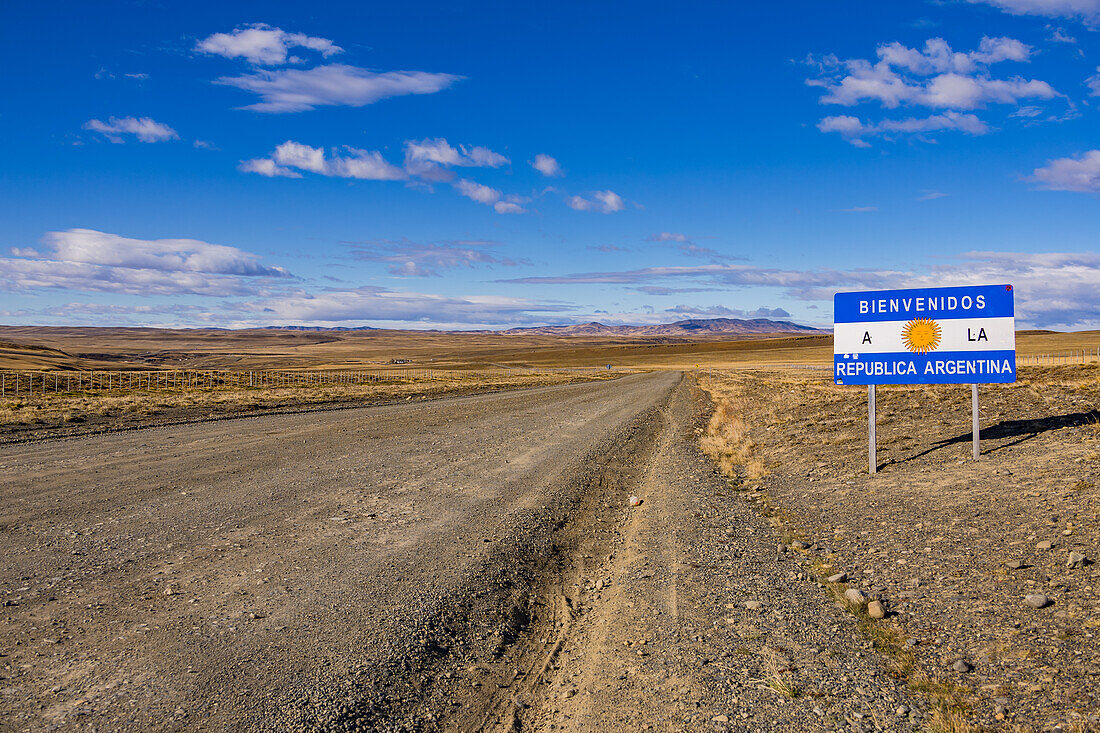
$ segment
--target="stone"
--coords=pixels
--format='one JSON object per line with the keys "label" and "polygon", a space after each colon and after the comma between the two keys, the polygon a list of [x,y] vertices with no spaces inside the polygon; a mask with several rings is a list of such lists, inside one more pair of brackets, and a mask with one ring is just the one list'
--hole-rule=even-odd
{"label": "stone", "polygon": [[1078,568],[1089,563],[1088,557],[1078,552],[1069,552],[1066,565],[1069,568]]}
{"label": "stone", "polygon": [[1052,541],[1047,540],[1037,542],[1036,547],[1037,550],[1050,550],[1054,547]]}
{"label": "stone", "polygon": [[749,610],[753,610],[757,611],[762,610],[763,606],[761,602],[754,600],[744,601],[745,608]]}
{"label": "stone", "polygon": [[790,543],[790,547],[791,547],[797,550],[804,550],[808,549],[810,545],[802,541],[797,540]]}
{"label": "stone", "polygon": [[1036,609],[1041,609],[1051,604],[1051,600],[1044,594],[1030,594],[1024,597],[1024,602],[1029,606]]}
{"label": "stone", "polygon": [[1015,559],[1009,560],[1003,564],[1009,569],[1015,570],[1020,569],[1024,567],[1024,563],[1022,561]]}
{"label": "stone", "polygon": [[961,673],[965,673],[969,672],[974,668],[965,660],[960,659],[953,664],[951,668],[956,672]]}
{"label": "stone", "polygon": [[869,616],[874,619],[881,619],[885,617],[885,609],[882,603],[876,599],[867,604],[867,611]]}
{"label": "stone", "polygon": [[630,496],[628,501],[631,507],[636,507],[640,505],[642,501],[639,497],[635,496]]}
{"label": "stone", "polygon": [[860,590],[853,588],[848,588],[844,594],[844,598],[850,603],[854,605],[861,606],[867,602],[867,596]]}
{"label": "stone", "polygon": [[712,722],[723,723],[729,723],[729,718],[725,715],[719,715],[712,718]]}
{"label": "stone", "polygon": [[846,573],[841,572],[830,576],[827,578],[827,582],[832,583],[841,583],[846,581],[847,577]]}

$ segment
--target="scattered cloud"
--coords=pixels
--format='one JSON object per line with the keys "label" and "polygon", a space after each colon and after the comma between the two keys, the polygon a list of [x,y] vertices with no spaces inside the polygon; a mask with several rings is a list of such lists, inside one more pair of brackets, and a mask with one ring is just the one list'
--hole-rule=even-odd
{"label": "scattered cloud", "polygon": [[264,24],[253,24],[237,28],[229,33],[215,33],[197,43],[194,49],[198,52],[217,55],[232,59],[241,58],[252,64],[269,66],[301,61],[294,57],[288,57],[289,49],[302,48],[318,52],[325,58],[344,51],[330,40],[298,33],[288,33],[281,29]]}
{"label": "scattered cloud", "polygon": [[692,266],[663,266],[621,271],[579,273],[559,276],[540,276],[511,279],[502,282],[533,284],[613,284],[657,288],[686,279],[700,285],[728,289],[732,287],[763,287],[779,289],[786,297],[810,301],[829,301],[838,289],[871,289],[986,284],[992,282],[1010,282],[1016,289],[1018,323],[1043,328],[1078,328],[1100,324],[1100,293],[1095,285],[1100,279],[1100,253],[1076,253],[967,252],[949,262],[919,270],[857,269],[845,270],[829,269],[791,270],[742,264],[711,264]]}
{"label": "scattered cloud", "polygon": [[1018,105],[1024,100],[1049,100],[1063,96],[1045,81],[1020,77],[992,78],[990,66],[1006,62],[1025,63],[1031,59],[1032,47],[1015,39],[982,37],[978,50],[956,52],[941,38],[928,39],[922,49],[911,48],[897,42],[879,45],[876,50],[877,60],[854,59],[842,60],[833,55],[807,58],[807,63],[818,70],[818,76],[807,80],[807,84],[824,90],[819,103],[851,107],[867,103],[876,103],[887,110],[905,106],[944,110],[929,116],[866,122],[853,115],[826,116],[817,126],[823,132],[837,132],[854,145],[867,148],[866,137],[916,135],[952,130],[974,135],[986,134],[990,127],[970,111],[994,105]]}
{"label": "scattered cloud", "polygon": [[453,167],[486,167],[497,168],[510,163],[508,158],[485,147],[460,145],[456,148],[451,146],[445,138],[410,140],[405,141],[405,168],[409,173],[430,181],[451,181],[454,175],[443,169]]}
{"label": "scattered cloud", "polygon": [[314,294],[303,291],[288,295],[245,303],[244,309],[268,320],[285,323],[334,324],[348,322],[382,322],[421,323],[429,325],[454,324],[478,325],[487,324],[528,324],[541,321],[537,314],[566,310],[561,303],[539,303],[526,299],[487,295],[457,296],[397,291],[370,285],[352,289],[330,290]]}
{"label": "scattered cloud", "polygon": [[719,289],[713,288],[691,287],[683,288],[648,285],[644,285],[632,289],[645,294],[655,296],[665,296],[674,294],[685,293],[711,292]]}
{"label": "scattered cloud", "polygon": [[521,204],[528,202],[526,198],[512,195],[504,196],[502,192],[489,186],[466,179],[460,179],[451,184],[459,194],[479,203],[492,206],[498,214],[518,214],[527,212]]}
{"label": "scattered cloud", "polygon": [[590,245],[586,247],[586,249],[605,253],[622,252],[627,252],[632,251],[628,248],[622,247],[616,245],[606,244],[601,245]]}
{"label": "scattered cloud", "polygon": [[302,178],[302,175],[296,171],[286,167],[277,165],[274,160],[265,158],[241,161],[237,169],[243,172],[254,173],[268,177],[279,177]]}
{"label": "scattered cloud", "polygon": [[657,242],[668,242],[687,243],[691,240],[683,233],[665,232],[661,232],[651,235],[645,239],[646,241]]}
{"label": "scattered cloud", "polygon": [[128,79],[138,81],[145,81],[151,78],[148,73],[123,73],[120,75],[114,73],[102,66],[94,75],[97,80],[110,79],[108,80],[121,79]]}
{"label": "scattered cloud", "polygon": [[879,210],[877,206],[857,206],[848,208],[840,210],[845,213],[867,213],[876,212]]}
{"label": "scattered cloud", "polygon": [[731,255],[727,255],[711,248],[696,245],[689,242],[685,242],[676,244],[677,251],[683,256],[707,259],[713,262],[745,260],[745,258]]}
{"label": "scattered cloud", "polygon": [[987,4],[1014,15],[1032,15],[1076,19],[1092,23],[1100,22],[1100,0],[967,0],[972,3]]}
{"label": "scattered cloud", "polygon": [[461,179],[455,182],[454,187],[459,194],[477,202],[488,205],[492,205],[501,199],[502,195],[500,191],[491,187],[466,179]]}
{"label": "scattered cloud", "polygon": [[838,132],[849,142],[858,147],[870,147],[864,138],[874,136],[880,136],[890,139],[902,135],[914,135],[921,136],[928,133],[943,131],[960,131],[974,136],[986,134],[989,130],[988,126],[973,114],[966,114],[950,111],[924,118],[909,118],[897,120],[885,120],[872,124],[865,124],[858,117],[846,115],[825,117],[817,126],[823,132]]}
{"label": "scattered cloud", "polygon": [[522,264],[495,251],[499,244],[491,241],[466,240],[437,243],[419,243],[405,239],[397,241],[365,242],[352,250],[352,255],[356,260],[387,263],[389,274],[405,277],[440,277],[442,271],[460,268],[491,267],[495,265],[513,267]]}
{"label": "scattered cloud", "polygon": [[1069,35],[1061,28],[1053,28],[1049,40],[1053,42],[1061,43],[1076,44],[1078,40],[1074,37]]}
{"label": "scattered cloud", "polygon": [[178,295],[185,294],[219,296],[244,295],[257,292],[258,288],[248,281],[289,278],[289,274],[283,268],[260,265],[259,257],[236,248],[189,239],[140,240],[89,229],[72,229],[45,234],[43,244],[51,251],[44,253],[31,249],[13,249],[11,258],[0,258],[0,288],[11,291],[30,291],[42,289],[60,289],[87,292],[104,292],[135,295]]}
{"label": "scattered cloud", "polygon": [[950,194],[942,192],[930,190],[926,190],[918,196],[916,200],[921,201],[928,201],[948,197]]}
{"label": "scattered cloud", "polygon": [[791,314],[783,308],[774,308],[762,307],[749,311],[741,309],[732,309],[721,305],[707,306],[698,306],[678,305],[664,310],[663,312],[689,318],[706,318],[725,317],[746,319],[763,318],[767,319],[784,318],[789,318]]}
{"label": "scattered cloud", "polygon": [[316,148],[289,140],[277,146],[271,157],[242,161],[239,170],[271,177],[279,176],[297,178],[303,177],[298,171],[305,171],[324,176],[365,180],[403,180],[408,177],[402,169],[387,162],[379,152],[363,150],[347,146],[329,151],[327,155],[323,148]]}
{"label": "scattered cloud", "polygon": [[148,117],[137,118],[131,117],[120,118],[110,117],[106,123],[97,119],[90,120],[83,125],[83,129],[98,133],[113,143],[125,143],[125,136],[132,135],[140,142],[149,143],[179,139],[178,133],[167,125],[158,122]]}
{"label": "scattered cloud", "polygon": [[214,83],[237,88],[257,95],[261,101],[240,108],[257,112],[274,113],[307,111],[322,106],[339,106],[362,107],[390,97],[417,94],[431,94],[447,88],[464,77],[450,74],[409,71],[376,72],[350,65],[330,64],[307,69],[258,70],[254,73],[233,77],[217,78]]}
{"label": "scattered cloud", "polygon": [[606,214],[622,211],[625,207],[622,198],[617,194],[609,190],[592,192],[587,197],[579,195],[573,196],[566,200],[569,207],[579,211],[593,211]]}
{"label": "scattered cloud", "polygon": [[1097,67],[1097,73],[1086,80],[1085,84],[1090,90],[1090,96],[1100,96],[1100,67]]}
{"label": "scattered cloud", "polygon": [[532,167],[546,177],[563,177],[564,173],[556,159],[546,154],[537,154],[533,162],[531,162]]}
{"label": "scattered cloud", "polygon": [[453,166],[476,167],[498,167],[509,163],[507,158],[485,147],[452,147],[442,138],[432,140],[406,141],[406,166],[402,168],[387,162],[380,152],[364,150],[348,146],[326,150],[289,140],[277,146],[269,157],[244,160],[237,166],[240,171],[270,177],[302,178],[304,172],[330,177],[383,181],[412,179],[410,185],[431,191],[426,182],[449,182],[459,194],[479,203],[490,206],[499,214],[521,214],[527,211],[523,206],[531,200],[526,197],[512,194],[506,195],[497,189],[466,178],[456,180],[449,168]]}
{"label": "scattered cloud", "polygon": [[1034,170],[1031,179],[1043,189],[1048,190],[1082,192],[1100,194],[1100,150],[1091,150],[1075,158],[1070,157],[1051,160],[1044,166]]}

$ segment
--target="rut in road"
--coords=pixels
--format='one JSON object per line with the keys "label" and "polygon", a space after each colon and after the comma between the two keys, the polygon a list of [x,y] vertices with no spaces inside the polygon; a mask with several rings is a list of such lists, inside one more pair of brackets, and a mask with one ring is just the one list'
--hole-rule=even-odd
{"label": "rut in road", "polygon": [[[559,638],[536,628],[527,639],[548,656],[544,673],[515,690],[511,708],[500,708],[492,722],[496,730],[640,731],[757,730],[918,730],[919,721],[909,715],[925,705],[911,697],[904,683],[891,677],[852,617],[788,554],[777,553],[780,540],[769,521],[736,493],[697,448],[697,437],[710,411],[703,395],[686,383],[675,390],[649,426],[649,440],[631,474],[620,475],[626,482],[605,493],[596,488],[588,503],[601,510],[577,520],[588,523],[589,546],[581,546],[563,577],[569,618],[558,617]],[[627,493],[637,493],[644,501],[637,509],[626,505]]]}

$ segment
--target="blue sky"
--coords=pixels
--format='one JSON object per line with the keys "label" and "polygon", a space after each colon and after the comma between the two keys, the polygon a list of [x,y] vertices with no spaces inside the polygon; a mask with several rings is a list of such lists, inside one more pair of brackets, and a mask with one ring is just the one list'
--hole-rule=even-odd
{"label": "blue sky", "polygon": [[191,3],[121,2],[6,5],[1,11],[6,94],[0,113],[0,322],[15,324],[221,326],[300,324],[432,328],[479,328],[576,322],[651,323],[690,317],[776,317],[829,326],[835,290],[1013,282],[1020,325],[1065,329],[1100,328],[1100,0],[955,0],[840,3],[555,3],[536,8],[514,3],[326,3]]}

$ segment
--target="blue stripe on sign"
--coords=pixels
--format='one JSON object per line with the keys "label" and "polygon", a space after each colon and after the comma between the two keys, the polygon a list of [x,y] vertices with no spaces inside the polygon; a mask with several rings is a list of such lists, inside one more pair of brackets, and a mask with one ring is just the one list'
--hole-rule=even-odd
{"label": "blue stripe on sign", "polygon": [[942,319],[1000,317],[1014,316],[1012,285],[995,285],[836,293],[834,297],[834,323],[897,321],[919,318]]}
{"label": "blue stripe on sign", "polygon": [[908,352],[852,355],[836,354],[834,358],[834,382],[841,385],[934,384],[1010,383],[1016,381],[1015,351],[1009,350],[979,352],[939,352],[922,355]]}

